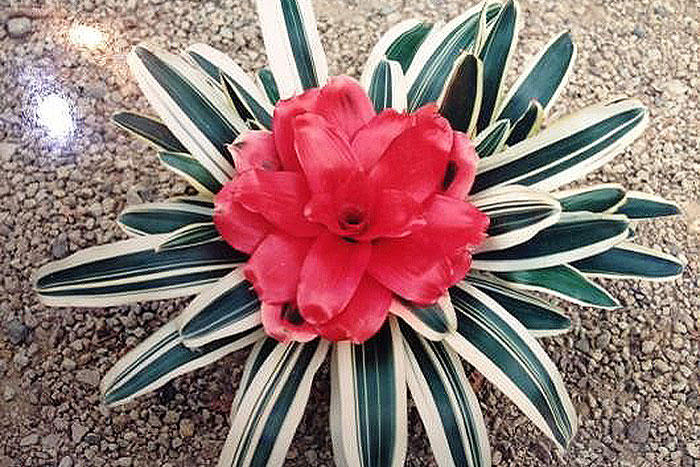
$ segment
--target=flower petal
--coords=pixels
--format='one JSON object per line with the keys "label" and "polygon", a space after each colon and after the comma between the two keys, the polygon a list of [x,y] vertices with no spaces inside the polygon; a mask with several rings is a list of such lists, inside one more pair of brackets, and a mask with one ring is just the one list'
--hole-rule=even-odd
{"label": "flower petal", "polygon": [[257,169],[271,171],[277,171],[282,170],[281,165],[274,142],[274,138],[271,132],[267,131],[250,131],[245,134],[242,142],[229,145],[229,151],[233,154],[236,169],[239,173],[251,169]]}
{"label": "flower petal", "polygon": [[362,168],[367,171],[374,167],[384,154],[391,143],[403,132],[412,126],[415,119],[408,114],[400,113],[393,109],[387,109],[373,118],[357,132],[352,140],[351,145]]}
{"label": "flower petal", "polygon": [[301,315],[310,323],[316,325],[324,323],[336,316],[345,308],[354,294],[365,271],[371,254],[371,247],[369,243],[350,242],[330,233],[324,233],[317,238],[311,248],[302,267],[297,297]]}
{"label": "flower petal", "polygon": [[299,164],[294,145],[294,136],[293,121],[299,115],[312,110],[319,95],[319,89],[315,88],[307,91],[290,99],[279,101],[275,108],[273,118],[273,132],[274,140],[283,168],[288,171],[293,171],[300,172],[301,168]]}
{"label": "flower petal", "polygon": [[307,323],[302,320],[298,321],[298,312],[293,305],[287,304],[273,304],[263,303],[261,309],[261,320],[266,333],[270,336],[282,342],[290,340],[301,342],[307,342],[312,340],[318,336],[318,333]]}
{"label": "flower petal", "polygon": [[415,230],[426,225],[426,221],[422,215],[423,207],[408,194],[399,190],[390,189],[381,191],[377,197],[369,217],[369,228],[364,234],[354,237],[359,240],[369,240],[380,237],[402,237],[408,235]]}
{"label": "flower petal", "polygon": [[392,299],[392,293],[387,288],[380,284],[370,276],[365,273],[355,293],[345,309],[338,316],[323,324],[316,326],[317,330],[322,337],[332,341],[349,340],[355,343],[361,343],[373,336],[381,327],[387,316]]}
{"label": "flower petal", "polygon": [[338,133],[332,125],[322,117],[315,114],[308,113],[299,116],[294,120],[295,145],[300,164],[307,179],[309,188],[315,193],[332,192],[351,174],[357,170],[358,166],[355,156],[346,139]]}
{"label": "flower petal", "polygon": [[214,224],[225,241],[238,250],[247,254],[251,254],[272,228],[268,221],[258,214],[250,211],[234,200],[234,194],[235,186],[234,182],[228,182],[215,197]]}
{"label": "flower petal", "polygon": [[358,130],[367,124],[375,115],[374,107],[362,86],[355,80],[347,76],[338,76],[330,79],[327,85],[321,88],[319,97],[315,106],[315,111],[323,116],[331,125],[342,130],[348,141],[356,134]]}
{"label": "flower petal", "polygon": [[421,303],[431,303],[438,299],[448,288],[465,276],[471,264],[470,248],[483,240],[488,223],[488,217],[468,202],[436,194],[425,214],[428,225],[407,237],[398,239],[383,239],[373,244],[372,255],[367,272],[388,288],[405,299]]}
{"label": "flower petal", "polygon": [[318,234],[321,228],[319,225],[310,223],[303,215],[303,209],[309,198],[308,190],[303,175],[295,172],[271,172],[254,169],[240,174],[234,179],[235,189],[234,199],[239,202],[246,208],[261,215],[279,229],[295,236],[303,237],[314,236]]}
{"label": "flower petal", "polygon": [[444,178],[442,184],[442,189],[445,194],[451,197],[463,199],[468,195],[474,181],[478,159],[474,145],[466,135],[460,132],[454,132],[454,138],[453,145]]}
{"label": "flower petal", "polygon": [[261,300],[268,303],[283,303],[295,301],[300,272],[302,265],[311,245],[311,239],[302,239],[278,233],[272,233],[266,237],[254,252],[245,267],[244,271],[246,279],[251,283]]}
{"label": "flower petal", "polygon": [[416,125],[406,130],[392,142],[378,163],[370,173],[370,177],[377,186],[386,189],[396,189],[405,191],[412,195],[417,202],[422,202],[439,189],[443,181],[447,164],[453,141],[453,132],[449,126],[449,122],[436,114],[425,112],[416,117]]}

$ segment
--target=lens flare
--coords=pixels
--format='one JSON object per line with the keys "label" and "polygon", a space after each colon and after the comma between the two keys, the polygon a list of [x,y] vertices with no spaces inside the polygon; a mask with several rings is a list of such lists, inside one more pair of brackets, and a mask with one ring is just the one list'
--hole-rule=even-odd
{"label": "lens flare", "polygon": [[77,24],[72,26],[69,32],[70,41],[77,46],[93,49],[97,48],[105,43],[106,39],[105,34],[98,28],[81,24]]}
{"label": "lens flare", "polygon": [[50,94],[39,99],[36,109],[36,115],[37,121],[41,126],[45,127],[50,137],[57,139],[65,139],[69,137],[75,129],[75,125],[72,106],[66,98],[58,94]]}

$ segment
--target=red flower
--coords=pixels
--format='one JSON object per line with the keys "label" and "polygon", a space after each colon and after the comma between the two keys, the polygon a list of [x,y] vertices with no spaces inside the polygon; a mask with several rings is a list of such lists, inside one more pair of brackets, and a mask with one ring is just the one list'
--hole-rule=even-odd
{"label": "red flower", "polygon": [[472,248],[483,241],[489,218],[465,200],[474,178],[477,159],[473,145],[464,134],[453,131],[446,120],[437,114],[435,106],[426,106],[411,115],[388,109],[377,115],[363,89],[349,77],[336,77],[326,86],[279,103],[275,109],[272,132],[258,131],[248,133],[242,144],[231,148],[239,174],[216,195],[215,223],[223,238],[235,248],[251,255],[244,272],[262,301],[262,321],[267,333],[276,338],[306,341],[320,335],[327,339],[361,342],[372,336],[383,324],[394,295],[422,304],[433,303],[469,271]]}

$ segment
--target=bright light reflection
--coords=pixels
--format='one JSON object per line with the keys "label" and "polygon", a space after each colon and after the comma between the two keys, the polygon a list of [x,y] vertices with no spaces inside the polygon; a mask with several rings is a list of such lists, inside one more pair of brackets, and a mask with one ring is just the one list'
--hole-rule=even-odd
{"label": "bright light reflection", "polygon": [[73,110],[71,105],[66,98],[58,94],[50,94],[39,99],[36,110],[36,115],[38,123],[46,128],[50,137],[57,139],[64,139],[70,136],[73,132],[75,128],[75,123],[73,117]]}
{"label": "bright light reflection", "polygon": [[77,24],[72,26],[69,32],[70,39],[73,44],[91,49],[95,49],[105,42],[105,34],[98,28],[81,24]]}

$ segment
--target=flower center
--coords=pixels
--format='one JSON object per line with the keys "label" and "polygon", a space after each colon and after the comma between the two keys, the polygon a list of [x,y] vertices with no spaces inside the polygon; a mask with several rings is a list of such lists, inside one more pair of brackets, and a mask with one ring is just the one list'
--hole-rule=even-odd
{"label": "flower center", "polygon": [[282,319],[288,322],[293,325],[299,325],[304,324],[305,321],[299,312],[298,307],[290,303],[287,303],[282,307],[281,314]]}
{"label": "flower center", "polygon": [[338,227],[348,235],[357,235],[363,233],[368,226],[367,217],[364,210],[356,206],[348,206],[341,210],[338,220]]}

